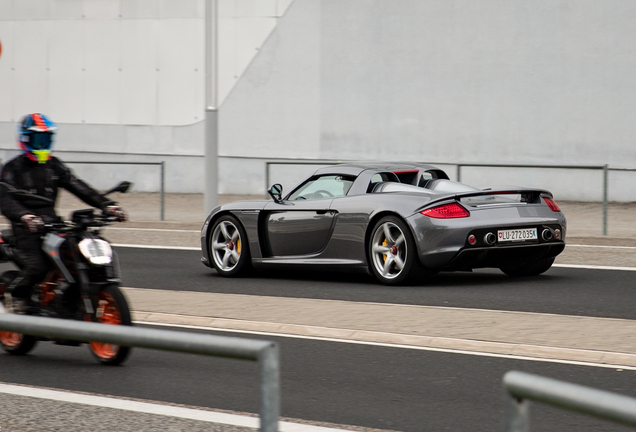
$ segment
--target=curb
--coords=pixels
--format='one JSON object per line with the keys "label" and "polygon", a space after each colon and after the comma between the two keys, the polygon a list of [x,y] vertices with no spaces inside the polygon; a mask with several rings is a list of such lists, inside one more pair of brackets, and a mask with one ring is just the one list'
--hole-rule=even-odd
{"label": "curb", "polygon": [[228,330],[265,333],[275,336],[294,336],[347,342],[372,343],[444,351],[459,351],[473,354],[516,357],[525,359],[566,361],[594,365],[605,365],[609,367],[636,369],[636,355],[632,354],[606,351],[588,350],[511,343],[428,336],[410,335],[391,333],[278,323],[204,317],[137,311],[132,313],[135,323],[144,324],[186,326],[216,330]]}

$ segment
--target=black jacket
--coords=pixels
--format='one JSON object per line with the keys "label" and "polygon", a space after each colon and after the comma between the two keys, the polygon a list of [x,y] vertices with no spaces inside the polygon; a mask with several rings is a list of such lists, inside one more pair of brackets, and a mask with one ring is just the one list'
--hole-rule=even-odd
{"label": "black jacket", "polygon": [[[25,214],[34,214],[38,216],[56,216],[54,207],[58,192],[58,188],[64,188],[91,206],[103,209],[114,202],[103,196],[77,177],[58,158],[52,157],[45,165],[31,160],[25,155],[21,155],[6,163],[2,170],[0,178],[0,212],[12,222],[20,222],[20,218]],[[31,199],[11,192],[17,189],[22,189],[52,200],[52,204]]]}

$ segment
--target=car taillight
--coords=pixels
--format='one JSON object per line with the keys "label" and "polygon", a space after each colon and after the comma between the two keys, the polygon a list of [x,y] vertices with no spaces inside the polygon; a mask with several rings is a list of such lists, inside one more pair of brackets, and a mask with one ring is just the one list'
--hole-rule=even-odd
{"label": "car taillight", "polygon": [[420,213],[428,217],[444,219],[449,218],[459,218],[468,217],[470,214],[464,207],[457,203],[449,203],[424,210]]}
{"label": "car taillight", "polygon": [[556,203],[552,198],[547,197],[543,197],[544,200],[549,207],[553,212],[560,212],[560,209]]}

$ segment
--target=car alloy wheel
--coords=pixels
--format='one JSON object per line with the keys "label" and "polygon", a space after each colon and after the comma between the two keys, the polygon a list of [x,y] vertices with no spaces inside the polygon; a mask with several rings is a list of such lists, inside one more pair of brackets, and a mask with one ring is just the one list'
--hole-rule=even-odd
{"label": "car alloy wheel", "polygon": [[210,254],[213,265],[220,274],[226,276],[233,276],[244,272],[250,265],[250,257],[246,234],[242,226],[238,220],[229,214],[218,219],[213,226],[212,232],[209,240]]}
{"label": "car alloy wheel", "polygon": [[379,275],[384,279],[390,280],[397,278],[401,275],[405,268],[408,257],[408,246],[405,235],[401,228],[391,221],[386,221],[375,228],[372,240],[372,264]]}

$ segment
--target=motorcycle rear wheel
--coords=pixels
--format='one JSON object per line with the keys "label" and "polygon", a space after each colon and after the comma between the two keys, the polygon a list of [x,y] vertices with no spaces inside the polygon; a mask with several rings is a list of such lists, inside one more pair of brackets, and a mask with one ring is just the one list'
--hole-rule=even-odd
{"label": "motorcycle rear wheel", "polygon": [[[98,302],[95,313],[91,317],[91,321],[113,325],[123,325],[132,326],[132,320],[128,304],[121,290],[116,285],[111,285],[97,292]],[[120,364],[126,360],[131,351],[130,347],[116,345],[98,342],[89,342],[89,348],[95,359],[102,364],[115,366]]]}
{"label": "motorcycle rear wheel", "polygon": [[0,343],[6,352],[12,355],[25,355],[33,349],[37,343],[37,339],[35,337],[12,332],[0,332]]}
{"label": "motorcycle rear wheel", "polygon": [[[25,355],[33,349],[37,343],[37,339],[35,337],[13,332],[0,331],[0,344],[6,352],[12,355]],[[0,282],[0,302],[4,308],[5,304],[4,287],[18,275],[18,271],[9,271],[4,273],[1,281]]]}

